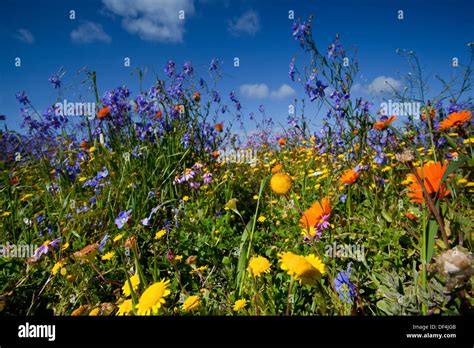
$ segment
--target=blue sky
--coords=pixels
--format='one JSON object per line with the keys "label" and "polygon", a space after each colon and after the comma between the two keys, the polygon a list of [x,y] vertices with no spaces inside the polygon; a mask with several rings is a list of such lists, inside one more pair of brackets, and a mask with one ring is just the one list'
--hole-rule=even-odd
{"label": "blue sky", "polygon": [[[387,78],[399,81],[400,75],[408,72],[406,61],[394,52],[398,47],[416,51],[427,74],[448,77],[458,72],[451,65],[451,58],[458,57],[461,64],[469,58],[467,43],[474,41],[473,2],[468,0],[439,1],[403,0],[318,1],[306,0],[134,0],[72,0],[64,1],[2,0],[0,7],[0,38],[2,49],[0,57],[0,113],[7,116],[6,124],[9,128],[18,130],[21,122],[15,92],[24,90],[38,110],[44,110],[59,99],[47,78],[63,66],[66,73],[63,78],[64,89],[60,98],[72,101],[94,101],[93,95],[81,82],[85,77],[77,72],[84,66],[97,71],[100,94],[125,83],[135,97],[138,91],[138,77],[131,73],[135,67],[148,68],[164,78],[163,67],[169,59],[175,60],[180,67],[185,60],[192,61],[197,73],[207,77],[207,67],[212,58],[219,58],[225,75],[218,87],[226,99],[229,92],[234,89],[243,106],[244,115],[257,110],[260,104],[264,105],[267,113],[278,122],[285,123],[288,107],[295,97],[304,97],[302,87],[288,78],[288,64],[295,55],[302,60],[302,52],[291,34],[292,21],[288,19],[288,10],[294,10],[296,18],[306,19],[310,14],[314,14],[313,32],[319,47],[324,49],[331,43],[336,33],[340,33],[343,46],[357,49],[359,65],[358,88],[357,93],[376,102],[380,94],[373,92],[383,89],[379,82]],[[316,124],[322,115],[316,115],[316,107],[311,107],[307,114]],[[123,66],[123,57],[130,57],[132,66],[127,68]],[[152,84],[154,74],[150,74],[145,82],[146,89]],[[404,10],[404,20],[397,20],[397,10]],[[14,66],[15,57],[20,57],[22,65],[18,68]],[[178,18],[179,10],[185,10],[185,21]],[[234,56],[241,60],[238,68],[233,66]],[[69,10],[75,10],[75,20],[69,19]]]}

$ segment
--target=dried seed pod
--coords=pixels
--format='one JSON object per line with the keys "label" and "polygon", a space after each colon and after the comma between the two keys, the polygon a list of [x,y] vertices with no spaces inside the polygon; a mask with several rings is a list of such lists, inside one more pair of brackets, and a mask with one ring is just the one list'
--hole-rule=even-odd
{"label": "dried seed pod", "polygon": [[108,303],[103,303],[100,305],[100,309],[102,313],[103,316],[106,316],[111,314],[115,309],[115,307],[113,303],[112,303],[106,302]]}
{"label": "dried seed pod", "polygon": [[455,246],[454,248],[444,252],[437,258],[436,263],[437,271],[445,277],[446,281],[446,287],[448,291],[452,291],[456,286],[460,285],[470,278],[470,276],[474,275],[473,260],[472,254]]}
{"label": "dried seed pod", "polygon": [[99,244],[97,243],[93,243],[95,244],[91,244],[76,252],[73,255],[75,258],[81,261],[92,261],[93,259],[96,255],[98,251]]}
{"label": "dried seed pod", "polygon": [[132,237],[127,238],[124,245],[125,248],[129,248],[130,249],[136,247],[137,238],[134,236],[130,236]]}
{"label": "dried seed pod", "polygon": [[80,316],[85,315],[88,311],[89,306],[87,305],[81,305],[81,306],[74,310],[71,314],[71,316]]}
{"label": "dried seed pod", "polygon": [[412,150],[407,150],[409,149],[405,150],[402,153],[396,154],[395,155],[396,160],[400,162],[410,162],[414,160],[414,155]]}
{"label": "dried seed pod", "polygon": [[197,260],[197,256],[193,255],[189,256],[186,260],[186,262],[188,265],[195,264]]}

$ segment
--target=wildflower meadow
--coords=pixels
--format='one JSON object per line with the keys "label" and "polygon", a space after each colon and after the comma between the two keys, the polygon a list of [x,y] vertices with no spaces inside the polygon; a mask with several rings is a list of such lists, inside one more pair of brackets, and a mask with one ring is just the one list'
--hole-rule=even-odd
{"label": "wildflower meadow", "polygon": [[[406,89],[394,88],[382,107],[351,94],[359,68],[356,53],[344,45],[344,35],[335,34],[330,47],[317,45],[318,15],[290,20],[286,31],[294,44],[294,59],[288,61],[287,84],[302,87],[287,110],[286,124],[279,128],[264,104],[249,117],[240,112],[245,105],[236,91],[224,92],[218,87],[228,72],[218,57],[205,65],[171,60],[157,69],[153,84],[144,84],[146,71],[138,69],[139,91],[121,85],[109,90],[101,89],[101,75],[88,66],[81,71],[82,82],[92,91],[93,101],[65,101],[61,93],[70,76],[61,71],[43,79],[58,96],[42,111],[27,90],[14,91],[22,117],[22,130],[0,129],[0,315],[115,316],[246,316],[455,315],[473,313],[474,147],[472,65],[459,66],[463,78],[455,84],[446,80],[439,92],[426,97],[426,87],[415,52],[402,50],[398,52],[415,70],[407,76]],[[308,105],[319,105],[321,125],[315,128]],[[474,45],[464,46],[472,58]]]}

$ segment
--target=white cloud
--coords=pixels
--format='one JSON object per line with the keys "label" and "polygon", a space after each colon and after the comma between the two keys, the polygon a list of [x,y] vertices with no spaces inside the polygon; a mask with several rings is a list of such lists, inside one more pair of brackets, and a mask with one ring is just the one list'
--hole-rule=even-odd
{"label": "white cloud", "polygon": [[257,13],[253,10],[248,10],[239,17],[229,21],[228,29],[233,35],[238,36],[247,34],[248,35],[253,35],[260,30],[260,21]]}
{"label": "white cloud", "polygon": [[293,88],[286,84],[282,84],[278,89],[271,92],[271,96],[274,98],[283,98],[291,96],[295,94],[296,92]]}
{"label": "white cloud", "polygon": [[383,75],[375,78],[367,87],[367,88],[369,92],[377,93],[381,93],[392,92],[395,88],[395,90],[399,90],[402,85],[401,81],[397,80],[393,78],[384,76]]}
{"label": "white cloud", "polygon": [[270,91],[270,88],[264,83],[258,83],[254,84],[244,84],[240,86],[240,92],[243,96],[251,98],[263,99],[269,97],[269,96],[275,99],[280,99],[294,95],[296,92],[293,88],[286,84],[282,84],[278,89]]}
{"label": "white cloud", "polygon": [[367,91],[365,87],[360,83],[357,83],[353,84],[351,89],[351,93],[367,93]]}
{"label": "white cloud", "polygon": [[398,80],[391,77],[382,76],[375,77],[370,84],[366,85],[360,83],[356,83],[352,86],[351,93],[371,94],[388,93],[393,92],[393,90],[400,90],[402,86],[402,81]]}
{"label": "white cloud", "polygon": [[231,0],[199,0],[200,3],[206,5],[222,5],[227,8],[228,7],[230,6],[231,2]]}
{"label": "white cloud", "polygon": [[88,21],[84,21],[86,22],[81,23],[78,28],[72,31],[70,35],[73,42],[80,43],[91,43],[96,42],[111,43],[111,37],[105,32],[100,24]]}
{"label": "white cloud", "polygon": [[35,40],[35,39],[32,33],[28,30],[24,28],[20,28],[22,29],[18,29],[14,36],[19,40],[25,43],[29,44],[33,44]]}
{"label": "white cloud", "polygon": [[[122,17],[122,27],[130,33],[138,35],[142,40],[165,42],[181,42],[185,31],[184,26],[185,20],[195,13],[194,0],[136,0],[132,1],[128,0],[102,0],[107,10],[116,15]],[[179,19],[179,13],[182,9],[184,11],[185,19]]]}
{"label": "white cloud", "polygon": [[266,98],[269,94],[269,89],[267,85],[263,83],[264,84],[244,84],[240,86],[240,93],[246,97],[257,98],[261,99]]}

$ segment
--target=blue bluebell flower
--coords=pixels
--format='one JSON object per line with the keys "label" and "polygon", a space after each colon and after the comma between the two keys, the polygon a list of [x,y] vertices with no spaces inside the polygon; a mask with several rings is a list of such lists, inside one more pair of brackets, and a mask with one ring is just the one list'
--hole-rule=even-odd
{"label": "blue bluebell flower", "polygon": [[295,75],[295,67],[294,62],[290,62],[289,69],[289,73],[288,73],[291,80],[294,81]]}
{"label": "blue bluebell flower", "polygon": [[241,105],[239,101],[237,99],[235,95],[235,92],[233,91],[231,91],[229,95],[229,96],[231,100],[235,105],[237,110],[240,111],[241,107]]}
{"label": "blue bluebell flower", "polygon": [[54,87],[56,89],[60,88],[61,84],[61,81],[58,75],[57,76],[56,74],[49,77],[49,81]]}
{"label": "blue bluebell flower", "polygon": [[131,212],[132,214],[132,209],[129,210],[120,212],[118,216],[115,220],[115,222],[116,226],[120,229],[127,223],[130,218]]}
{"label": "blue bluebell flower", "polygon": [[219,103],[220,103],[221,100],[220,97],[219,93],[217,91],[213,91],[212,93],[213,99],[214,102]]}
{"label": "blue bluebell flower", "polygon": [[29,101],[28,97],[24,91],[16,93],[16,99],[21,103],[24,105],[26,105],[30,102]]}
{"label": "blue bluebell flower", "polygon": [[172,77],[174,75],[175,71],[175,62],[173,60],[169,60],[166,66],[165,67],[164,72],[169,76],[167,77]]}
{"label": "blue bluebell flower", "polygon": [[355,286],[350,282],[351,264],[350,262],[348,265],[347,271],[340,271],[334,280],[334,285],[337,293],[338,293],[341,300],[347,303],[352,303],[352,298],[356,295]]}
{"label": "blue bluebell flower", "polygon": [[219,61],[219,60],[215,58],[214,57],[211,61],[209,68],[209,70],[210,72],[215,71],[218,69]]}
{"label": "blue bluebell flower", "polygon": [[99,249],[98,249],[101,254],[103,249],[105,245],[105,244],[109,237],[109,234],[106,234],[101,241],[100,246],[99,244]]}
{"label": "blue bluebell flower", "polygon": [[183,66],[183,70],[184,74],[191,76],[193,75],[193,67],[191,62],[190,61],[186,61]]}
{"label": "blue bluebell flower", "polygon": [[293,36],[296,38],[294,39],[300,42],[301,47],[304,47],[305,42],[309,39],[310,29],[310,24],[305,22],[301,23],[298,21],[294,23],[293,24],[292,28],[293,32]]}

